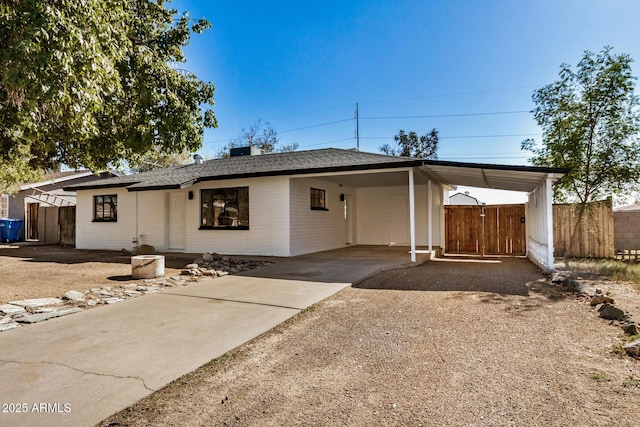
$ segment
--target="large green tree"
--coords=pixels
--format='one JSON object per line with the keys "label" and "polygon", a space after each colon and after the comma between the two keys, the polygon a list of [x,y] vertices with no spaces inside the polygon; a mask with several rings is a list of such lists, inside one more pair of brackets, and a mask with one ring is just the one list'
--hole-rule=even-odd
{"label": "large green tree", "polygon": [[204,129],[218,125],[212,110],[214,86],[178,66],[186,60],[182,50],[189,42],[192,33],[201,33],[211,26],[205,19],[195,21],[171,8],[162,0],[7,0],[0,4],[0,181],[6,185],[29,176],[34,171],[54,167],[62,163],[72,167],[86,167],[97,170],[122,162],[135,164],[147,151],[154,150],[169,154],[196,150],[201,146]]}
{"label": "large green tree", "polygon": [[638,108],[638,99],[634,92],[635,82],[631,67],[632,58],[625,54],[613,54],[610,47],[606,47],[600,53],[585,52],[575,71],[567,64],[562,64],[558,80],[535,91],[533,97],[535,107],[532,112],[543,133],[541,146],[537,146],[532,139],[524,140],[521,147],[534,153],[531,160],[534,165],[570,168],[569,174],[554,187],[556,200],[575,202],[583,204],[611,195],[624,196],[630,194],[640,179],[640,146],[638,138],[640,127],[640,112]]}
{"label": "large green tree", "polygon": [[407,133],[404,130],[400,129],[398,134],[394,136],[394,141],[395,145],[384,144],[378,148],[381,152],[391,156],[413,157],[425,159],[437,159],[437,152],[439,139],[437,130],[434,127],[429,133],[419,136],[414,130]]}
{"label": "large green tree", "polygon": [[640,113],[638,109],[638,99],[634,92],[635,80],[631,68],[632,58],[625,54],[613,54],[612,49],[606,46],[598,55],[586,50],[575,71],[567,64],[562,64],[558,80],[534,92],[533,99],[535,106],[533,114],[543,133],[541,146],[537,146],[533,140],[524,140],[521,147],[534,153],[531,160],[534,165],[569,168],[569,174],[554,186],[555,200],[579,203],[576,225],[570,239],[570,250],[575,246],[577,234],[588,210],[588,203],[610,195],[625,196],[632,193],[640,180],[640,146],[638,138],[640,127]]}

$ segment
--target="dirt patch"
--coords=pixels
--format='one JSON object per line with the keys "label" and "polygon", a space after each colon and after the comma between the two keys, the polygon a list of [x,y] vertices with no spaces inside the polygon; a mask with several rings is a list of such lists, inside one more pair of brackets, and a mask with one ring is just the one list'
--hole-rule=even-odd
{"label": "dirt patch", "polygon": [[[0,304],[27,298],[56,297],[70,290],[84,291],[95,287],[120,285],[124,281],[137,282],[131,278],[130,254],[116,251],[101,251],[79,250],[52,245],[42,246],[28,246],[0,245]],[[192,254],[165,254],[165,275],[177,275],[184,266],[199,256]]]}
{"label": "dirt patch", "polygon": [[610,347],[620,339],[620,330],[599,319],[589,307],[561,289],[552,285],[526,260],[503,259],[496,263],[431,262],[419,267],[381,273],[322,302],[261,337],[179,379],[130,408],[104,421],[101,425],[483,425],[555,425],[634,426],[640,418],[640,362],[611,354]]}

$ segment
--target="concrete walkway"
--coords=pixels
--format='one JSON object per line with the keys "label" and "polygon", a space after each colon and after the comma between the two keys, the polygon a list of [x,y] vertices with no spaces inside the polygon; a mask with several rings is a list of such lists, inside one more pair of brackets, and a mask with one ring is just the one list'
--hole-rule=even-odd
{"label": "concrete walkway", "polygon": [[76,426],[92,425],[159,389],[170,382],[265,332],[308,307],[325,299],[354,282],[379,270],[407,264],[409,258],[406,248],[356,247],[279,260],[274,264],[238,275],[212,279],[202,279],[199,283],[162,292],[5,332],[0,335],[0,425],[23,426],[55,425]]}

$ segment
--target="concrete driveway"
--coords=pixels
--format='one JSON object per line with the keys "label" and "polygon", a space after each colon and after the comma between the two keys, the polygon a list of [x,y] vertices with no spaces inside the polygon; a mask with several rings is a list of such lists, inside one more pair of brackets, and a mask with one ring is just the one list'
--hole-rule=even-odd
{"label": "concrete driveway", "polygon": [[409,258],[406,248],[356,247],[279,260],[274,264],[238,275],[212,279],[202,279],[199,283],[150,295],[9,331],[0,334],[0,425],[25,426],[54,425],[79,426],[92,425],[157,390],[172,381],[263,333],[310,306],[325,299],[354,282],[379,270],[407,264]]}

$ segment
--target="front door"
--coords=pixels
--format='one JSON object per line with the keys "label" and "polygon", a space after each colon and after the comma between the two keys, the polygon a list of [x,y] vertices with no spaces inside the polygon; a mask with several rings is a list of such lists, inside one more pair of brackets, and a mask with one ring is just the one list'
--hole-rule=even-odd
{"label": "front door", "polygon": [[408,195],[394,195],[390,197],[389,215],[390,245],[409,245],[409,210]]}
{"label": "front door", "polygon": [[167,198],[168,207],[167,212],[167,227],[168,241],[167,247],[171,250],[186,250],[186,214],[185,210],[186,206],[186,197],[184,192],[169,192]]}

